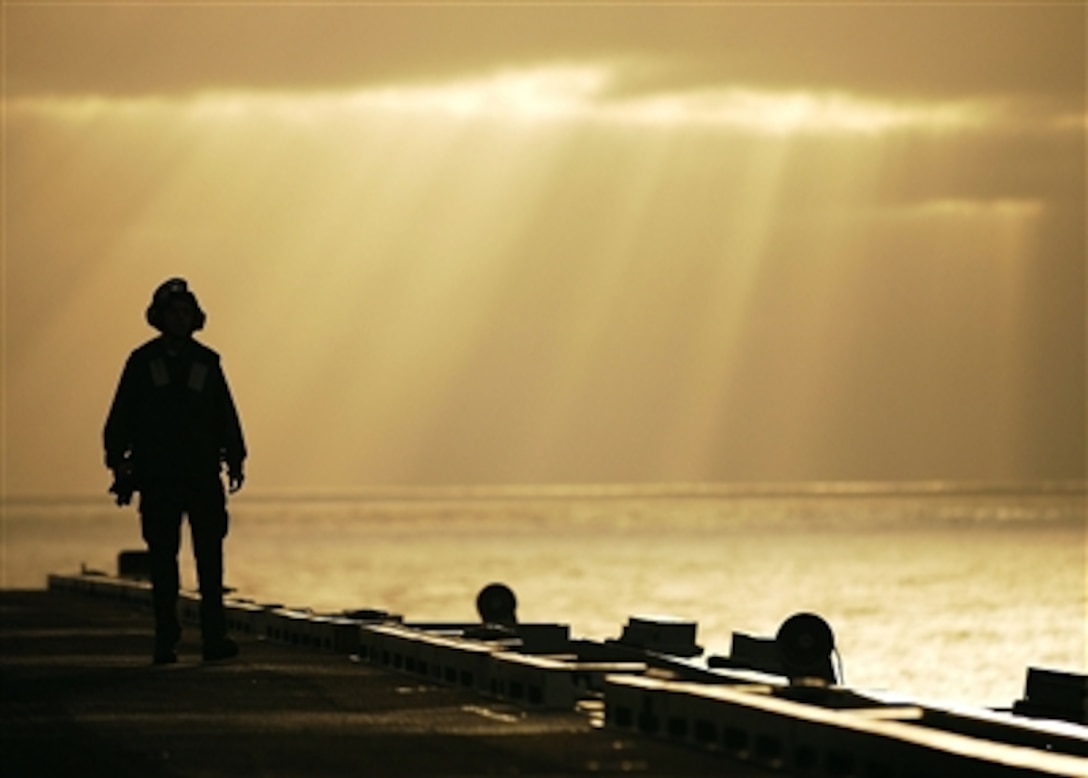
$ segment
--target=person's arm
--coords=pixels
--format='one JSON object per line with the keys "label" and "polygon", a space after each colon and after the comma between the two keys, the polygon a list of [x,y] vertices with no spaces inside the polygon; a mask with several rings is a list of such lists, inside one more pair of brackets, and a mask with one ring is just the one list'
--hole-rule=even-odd
{"label": "person's arm", "polygon": [[220,364],[219,369],[222,382],[223,400],[222,457],[227,466],[229,491],[233,493],[241,489],[245,479],[244,470],[244,463],[247,453],[239,416],[225,375]]}
{"label": "person's arm", "polygon": [[134,437],[135,389],[132,360],[130,356],[123,370],[103,431],[103,439],[105,454],[105,464],[113,472],[113,483],[108,491],[116,496],[117,505],[128,505],[136,488],[135,479],[131,457]]}

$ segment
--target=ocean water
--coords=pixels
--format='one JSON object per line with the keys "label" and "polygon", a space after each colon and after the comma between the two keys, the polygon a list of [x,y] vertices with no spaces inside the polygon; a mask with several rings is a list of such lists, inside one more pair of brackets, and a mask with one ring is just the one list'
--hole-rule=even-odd
{"label": "ocean water", "polygon": [[[733,631],[770,637],[790,614],[807,610],[824,616],[835,633],[846,684],[941,702],[1006,707],[1021,696],[1028,665],[1086,672],[1087,622],[1085,492],[1063,487],[1031,492],[954,489],[810,488],[801,491],[716,488],[378,491],[347,496],[268,498],[240,496],[232,504],[226,582],[248,598],[325,611],[374,606],[417,620],[475,619],[475,595],[487,583],[500,580],[516,591],[520,620],[568,622],[574,635],[593,638],[617,637],[630,615],[667,614],[698,621],[698,641],[709,654],[728,654]],[[135,510],[115,508],[105,498],[100,502],[10,502],[4,506],[2,576],[3,588],[42,588],[49,572],[76,572],[84,566],[113,572],[119,549],[142,547]],[[188,540],[183,548],[183,585],[195,586]]]}

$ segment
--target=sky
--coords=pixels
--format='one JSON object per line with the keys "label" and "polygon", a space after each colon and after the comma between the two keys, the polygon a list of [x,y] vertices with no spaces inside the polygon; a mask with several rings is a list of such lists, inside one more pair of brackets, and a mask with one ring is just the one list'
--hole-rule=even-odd
{"label": "sky", "polygon": [[1026,481],[1084,479],[1086,466],[1085,3],[536,3],[3,3],[3,492],[6,497],[98,494],[107,487],[100,432],[125,356],[154,333],[142,319],[154,287],[171,276],[187,277],[209,318],[199,338],[221,353],[250,446],[247,490],[262,493],[404,485],[606,484],[845,481]]}

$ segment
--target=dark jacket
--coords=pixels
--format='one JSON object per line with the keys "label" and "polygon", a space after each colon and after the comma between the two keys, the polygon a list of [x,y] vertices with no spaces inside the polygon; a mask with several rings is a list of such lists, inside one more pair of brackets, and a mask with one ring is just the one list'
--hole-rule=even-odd
{"label": "dark jacket", "polygon": [[191,339],[175,354],[168,353],[164,338],[156,338],[135,349],[127,360],[104,429],[106,466],[116,470],[130,456],[138,490],[159,483],[177,484],[220,472],[224,461],[232,472],[240,473],[246,450],[238,415],[217,352]]}

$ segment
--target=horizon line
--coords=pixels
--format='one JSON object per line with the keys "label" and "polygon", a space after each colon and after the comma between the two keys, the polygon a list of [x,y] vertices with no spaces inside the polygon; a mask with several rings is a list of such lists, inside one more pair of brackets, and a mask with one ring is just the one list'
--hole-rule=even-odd
{"label": "horizon line", "polygon": [[[959,480],[899,480],[691,482],[521,484],[368,484],[352,487],[295,487],[264,489],[244,492],[230,499],[248,502],[331,502],[397,500],[416,501],[434,499],[457,500],[547,499],[629,499],[783,497],[840,497],[982,495],[1018,494],[1027,493],[1065,495],[1088,494],[1088,479],[984,480],[975,479]],[[107,494],[72,493],[0,495],[0,506],[85,504],[111,501]]]}

